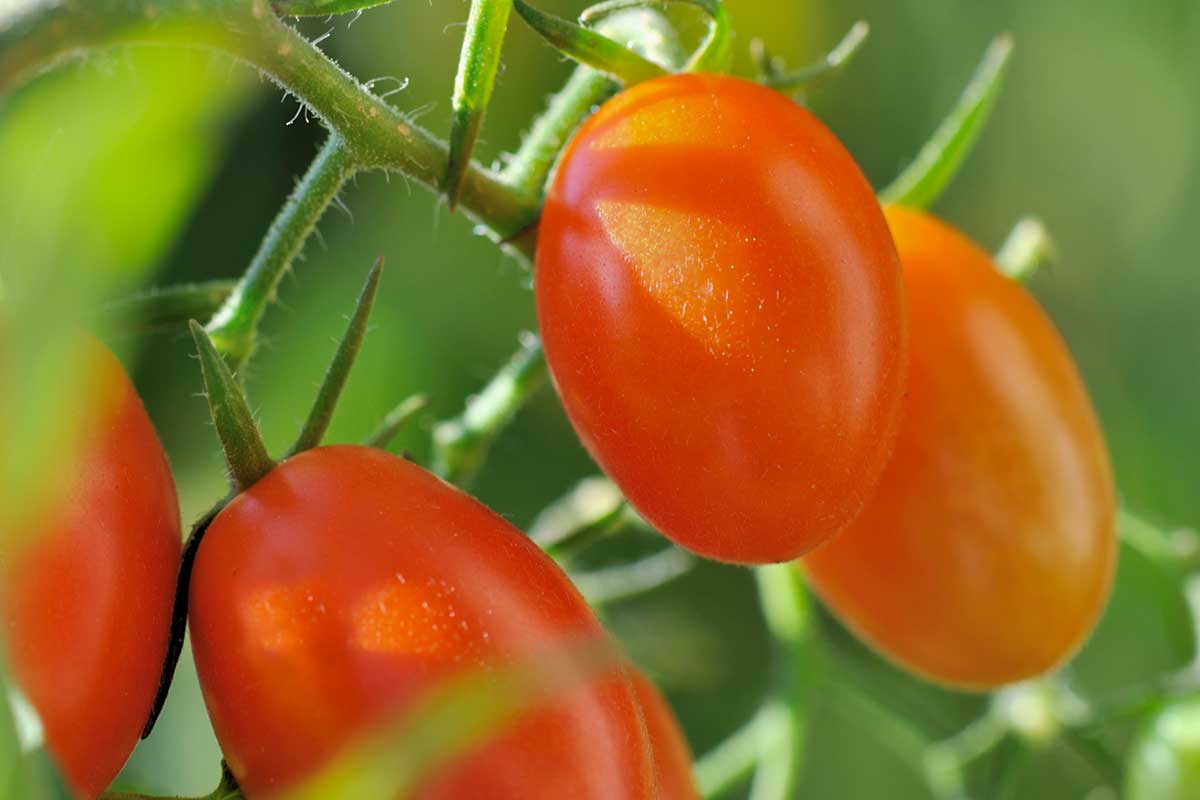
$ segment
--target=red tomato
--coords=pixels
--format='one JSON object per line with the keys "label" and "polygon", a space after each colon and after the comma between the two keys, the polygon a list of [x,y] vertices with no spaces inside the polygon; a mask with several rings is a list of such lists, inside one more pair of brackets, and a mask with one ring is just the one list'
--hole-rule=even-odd
{"label": "red tomato", "polygon": [[636,696],[641,706],[653,756],[658,795],[658,800],[698,800],[699,796],[694,782],[692,756],[689,746],[670,707],[655,685],[639,672],[633,670],[631,675]]}
{"label": "red tomato", "polygon": [[1095,414],[1068,350],[1034,299],[1020,285],[997,272],[988,255],[948,226],[922,213],[895,207],[886,211],[902,261],[909,294],[910,357],[906,411],[893,458],[873,500],[849,529],[804,560],[813,587],[843,621],[888,657],[930,680],[966,688],[988,688],[1038,675],[1068,658],[1093,628],[1106,602],[1115,563],[1114,491],[1106,448]]}
{"label": "red tomato", "polygon": [[[189,596],[193,652],[214,729],[233,773],[250,797],[285,789],[326,762],[357,735],[413,704],[430,686],[458,671],[537,655],[581,638],[606,635],[588,607],[561,570],[520,532],[474,500],[415,465],[384,452],[356,446],[331,446],[308,451],[289,459],[233,501],[214,519],[199,548]],[[618,800],[653,797],[650,750],[628,679],[609,674],[562,694],[423,787],[420,798],[445,798]]]}
{"label": "red tomato", "polygon": [[681,546],[713,559],[747,564],[787,560],[812,548],[847,524],[861,510],[887,461],[901,404],[905,343],[903,286],[893,245],[872,189],[837,139],[807,111],[774,91],[729,76],[674,75],[641,84],[607,102],[581,129],[566,150],[540,220],[535,279],[537,309],[548,363],[568,416],[591,454],[647,520]]}
{"label": "red tomato", "polygon": [[47,745],[76,797],[94,798],[112,782],[131,752],[147,720],[163,669],[181,550],[179,512],[174,484],[162,447],[135,390],[117,359],[97,342],[88,343],[87,363],[95,369],[93,392],[88,401],[96,415],[87,424],[88,438],[65,480],[61,506],[43,515],[35,530],[18,533],[16,552],[7,554],[0,597],[5,621],[5,646],[13,677],[42,719]]}

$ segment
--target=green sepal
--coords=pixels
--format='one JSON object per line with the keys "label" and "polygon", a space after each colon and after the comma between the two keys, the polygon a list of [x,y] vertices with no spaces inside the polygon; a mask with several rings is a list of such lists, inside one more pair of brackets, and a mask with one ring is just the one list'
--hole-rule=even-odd
{"label": "green sepal", "polygon": [[926,209],[936,200],[955,175],[984,130],[1000,90],[1013,47],[1013,39],[1007,35],[1000,35],[993,40],[954,108],[939,126],[911,163],[879,195],[881,202]]}
{"label": "green sepal", "polygon": [[236,493],[246,490],[274,468],[275,463],[268,454],[260,432],[237,380],[224,360],[217,351],[204,328],[199,322],[193,320],[189,323],[199,357],[211,416],[223,449],[232,484]]}
{"label": "green sepal", "polygon": [[313,405],[297,439],[288,452],[288,456],[317,447],[328,429],[340,397],[365,337],[370,313],[377,294],[384,258],[378,257],[369,272],[356,304],[355,310],[327,371]]}

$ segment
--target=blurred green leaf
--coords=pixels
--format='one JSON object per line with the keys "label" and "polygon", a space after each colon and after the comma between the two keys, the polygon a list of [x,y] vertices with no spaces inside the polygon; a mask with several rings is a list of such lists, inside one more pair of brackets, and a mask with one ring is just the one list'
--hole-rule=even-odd
{"label": "blurred green leaf", "polygon": [[14,720],[9,704],[7,683],[0,672],[0,798],[10,798],[14,800],[27,796],[25,785],[25,771],[22,754]]}
{"label": "blurred green leaf", "polygon": [[1197,644],[1195,624],[1185,591],[1184,579],[1170,559],[1170,551],[1165,539],[1155,528],[1125,513],[1120,522],[1122,539],[1113,592],[1106,611],[1091,638],[1071,663],[1072,685],[1086,696],[1096,698],[1152,683],[1161,676],[1181,669],[1195,660]]}
{"label": "blurred green leaf", "polygon": [[502,665],[474,669],[445,680],[392,722],[346,750],[299,787],[276,796],[281,800],[378,800],[383,797],[410,798],[421,783],[556,694],[617,667],[617,654],[612,644],[604,639],[562,644],[559,648]]}
{"label": "blurred green leaf", "polygon": [[1195,697],[1177,702],[1167,707],[1150,720],[1132,748],[1128,764],[1124,797],[1128,800],[1194,800],[1200,797],[1200,693]]}

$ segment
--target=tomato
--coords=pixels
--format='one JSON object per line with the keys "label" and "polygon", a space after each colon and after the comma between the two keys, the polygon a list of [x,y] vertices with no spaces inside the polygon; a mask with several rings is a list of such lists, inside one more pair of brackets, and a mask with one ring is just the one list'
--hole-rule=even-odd
{"label": "tomato", "polygon": [[1128,800],[1194,800],[1200,796],[1200,694],[1168,706],[1153,717],[1133,745],[1126,772],[1124,797]]}
{"label": "tomato", "polygon": [[548,363],[568,416],[590,453],[649,522],[682,547],[716,560],[751,564],[787,560],[807,551],[846,525],[860,511],[886,463],[901,406],[905,344],[903,287],[895,251],[875,196],[851,157],[831,133],[807,111],[776,92],[734,77],[690,74],[651,80],[616,96],[584,124],[565,151],[539,225],[535,280],[537,311]]}
{"label": "tomato", "polygon": [[845,532],[804,559],[813,588],[845,623],[887,656],[930,680],[965,688],[987,688],[1035,676],[1063,662],[1086,638],[1104,608],[1114,570],[1116,549],[1114,488],[1104,439],[1071,355],[1038,304],[1020,285],[998,273],[987,254],[947,225],[915,210],[887,209],[908,286],[910,342],[906,410],[892,460],[868,508]]}
{"label": "tomato", "polygon": [[47,746],[77,798],[95,797],[112,782],[137,743],[157,691],[166,653],[181,547],[179,512],[175,487],[161,444],[135,390],[116,357],[97,342],[88,341],[86,362],[94,371],[87,438],[64,478],[62,505],[41,515],[33,530],[18,533],[14,552],[6,553],[0,598],[5,624],[5,649],[12,676],[41,717]]}
{"label": "tomato", "polygon": [[631,674],[634,691],[641,706],[651,748],[659,800],[698,800],[699,796],[694,781],[692,767],[692,754],[682,731],[669,705],[655,685],[635,669]]}
{"label": "tomato", "polygon": [[[400,714],[435,683],[460,671],[535,656],[583,639],[606,635],[564,573],[520,532],[474,500],[419,467],[387,453],[358,446],[329,446],[301,453],[285,461],[220,511],[199,546],[190,588],[190,619],[194,656],[213,726],[232,772],[251,797],[288,788],[330,759],[344,745],[390,715]],[[646,735],[628,679],[621,672],[604,675],[556,697],[421,789],[420,798],[620,799],[653,797],[653,771]]]}

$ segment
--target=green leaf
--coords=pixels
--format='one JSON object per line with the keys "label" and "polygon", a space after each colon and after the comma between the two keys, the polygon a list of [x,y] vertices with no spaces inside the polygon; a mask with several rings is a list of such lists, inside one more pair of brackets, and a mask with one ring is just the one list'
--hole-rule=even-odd
{"label": "green leaf", "polygon": [[279,14],[285,16],[324,16],[358,11],[386,4],[393,0],[273,0],[273,5]]}
{"label": "green leaf", "polygon": [[1135,742],[1130,755],[1123,796],[1129,800],[1194,800],[1200,796],[1200,692],[1193,697],[1169,705],[1150,720]]}
{"label": "green leaf", "polygon": [[379,256],[371,269],[358,299],[355,310],[327,371],[315,401],[296,441],[288,452],[289,456],[318,446],[328,428],[341,395],[366,334],[369,315],[377,294],[384,259]]}
{"label": "green leaf", "polygon": [[472,0],[452,97],[452,118],[445,184],[444,188],[451,211],[455,208],[484,114],[490,100],[500,59],[503,42],[512,6],[512,0]]}
{"label": "green leaf", "polygon": [[667,70],[618,43],[590,29],[536,9],[522,0],[513,0],[514,7],[527,24],[563,54],[580,63],[602,72],[626,86],[632,85],[668,74]]}
{"label": "green leaf", "polygon": [[250,487],[274,468],[275,463],[268,454],[257,425],[250,411],[245,397],[236,379],[201,325],[194,320],[189,325],[200,360],[210,413],[225,455],[226,461],[235,490],[240,492]]}
{"label": "green leaf", "polygon": [[953,178],[982,133],[999,93],[1013,47],[1012,37],[1002,34],[993,40],[955,107],[936,130],[909,166],[888,186],[879,193],[881,202],[923,208],[931,205]]}
{"label": "green leaf", "polygon": [[1122,513],[1119,523],[1121,537],[1120,552],[1113,592],[1104,615],[1090,639],[1071,663],[1072,685],[1088,697],[1106,697],[1132,688],[1150,684],[1192,663],[1197,653],[1196,627],[1186,593],[1185,578],[1174,565],[1170,546],[1165,534],[1130,514]]}
{"label": "green leaf", "polygon": [[351,746],[301,786],[277,796],[282,800],[378,800],[383,797],[410,798],[423,782],[524,715],[559,694],[618,667],[618,656],[612,644],[603,639],[562,644],[559,648],[500,666],[472,670],[450,678],[421,697],[402,715]]}

